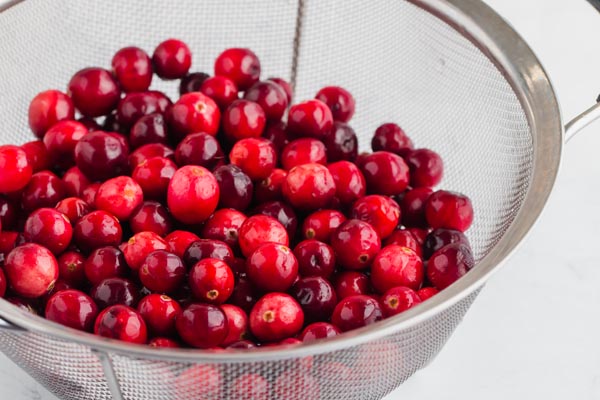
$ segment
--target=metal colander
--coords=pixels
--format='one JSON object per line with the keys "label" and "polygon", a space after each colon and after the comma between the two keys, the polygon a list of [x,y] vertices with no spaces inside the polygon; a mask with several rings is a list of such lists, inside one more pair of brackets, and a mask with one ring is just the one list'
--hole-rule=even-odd
{"label": "metal colander", "polygon": [[[42,89],[64,89],[72,73],[88,65],[108,66],[113,53],[124,45],[137,45],[150,51],[165,38],[176,37],[188,42],[193,52],[193,70],[212,72],[212,60],[227,47],[252,47],[263,64],[263,76],[281,76],[295,83],[295,100],[312,98],[320,86],[338,84],[352,91],[358,102],[352,125],[358,134],[361,148],[368,150],[372,133],[381,122],[399,122],[419,147],[431,147],[442,155],[446,167],[443,187],[470,195],[477,218],[468,233],[478,265],[458,282],[426,302],[392,319],[313,344],[242,351],[162,350],[116,342],[66,328],[28,314],[1,300],[0,350],[58,396],[65,399],[229,399],[231,382],[245,373],[257,373],[273,384],[272,399],[380,399],[433,359],[459,323],[487,279],[523,239],[539,215],[551,191],[560,162],[564,131],[555,95],[542,66],[525,43],[498,15],[478,0],[184,0],[169,2],[153,0],[103,1],[31,0],[14,4],[0,13],[0,144],[31,141],[26,119],[29,100]],[[569,125],[568,137],[600,114],[595,106]],[[154,80],[153,86],[176,98],[176,83]],[[236,399],[252,400],[250,393]]]}

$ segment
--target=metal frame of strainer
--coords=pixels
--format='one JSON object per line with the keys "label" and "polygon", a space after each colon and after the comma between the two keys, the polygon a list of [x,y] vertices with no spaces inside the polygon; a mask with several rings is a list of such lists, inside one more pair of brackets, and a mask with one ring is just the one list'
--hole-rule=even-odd
{"label": "metal frame of strainer", "polygon": [[[586,125],[600,117],[600,104],[596,104],[563,127],[558,103],[548,76],[532,51],[521,37],[497,14],[488,6],[478,0],[407,0],[428,11],[453,27],[470,40],[492,61],[509,82],[527,114],[533,138],[533,170],[529,187],[519,212],[501,239],[487,255],[468,274],[433,298],[397,316],[367,327],[316,343],[286,348],[262,348],[244,352],[218,352],[184,349],[164,349],[158,350],[145,346],[137,346],[69,329],[23,311],[0,299],[0,328],[19,332],[32,331],[88,346],[97,353],[104,368],[110,389],[116,399],[121,398],[117,382],[108,353],[115,353],[131,357],[176,362],[232,363],[287,359],[336,351],[379,339],[416,325],[447,309],[482,286],[516,249],[539,217],[551,193],[560,166],[563,144]],[[1,12],[22,1],[11,1],[0,10]],[[299,0],[298,20],[300,23],[303,0]],[[300,41],[301,27],[298,23],[296,40]]]}

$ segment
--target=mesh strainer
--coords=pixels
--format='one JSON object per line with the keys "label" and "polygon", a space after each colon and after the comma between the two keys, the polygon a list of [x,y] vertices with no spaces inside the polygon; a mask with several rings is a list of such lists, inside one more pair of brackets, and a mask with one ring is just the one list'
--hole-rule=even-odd
{"label": "mesh strainer", "polygon": [[[32,0],[15,4],[0,13],[0,144],[30,140],[25,117],[29,100],[43,88],[63,88],[73,72],[87,65],[105,65],[119,46],[131,44],[150,50],[166,37],[178,37],[189,43],[194,53],[195,70],[211,70],[210,61],[226,47],[250,47],[261,57],[265,76],[280,75],[284,70],[296,85],[295,99],[309,99],[324,84],[337,84],[348,88],[359,101],[353,125],[365,150],[375,127],[383,121],[399,122],[419,146],[439,150],[447,165],[444,187],[470,194],[477,217],[469,235],[477,261],[476,268],[442,293],[393,319],[314,344],[240,352],[226,351],[160,350],[125,344],[66,329],[0,301],[0,316],[5,320],[0,331],[0,350],[62,399],[225,399],[232,381],[246,372],[259,374],[280,387],[273,399],[380,399],[433,359],[456,327],[490,274],[513,252],[539,216],[552,189],[561,158],[564,131],[557,101],[545,71],[527,45],[499,16],[478,0],[219,0],[164,2],[154,0],[102,1]],[[567,138],[600,115],[600,107],[594,106],[567,126]],[[175,97],[175,84],[155,81],[155,87]],[[277,378],[284,372],[293,379],[286,386]],[[239,400],[252,400],[249,394]]]}

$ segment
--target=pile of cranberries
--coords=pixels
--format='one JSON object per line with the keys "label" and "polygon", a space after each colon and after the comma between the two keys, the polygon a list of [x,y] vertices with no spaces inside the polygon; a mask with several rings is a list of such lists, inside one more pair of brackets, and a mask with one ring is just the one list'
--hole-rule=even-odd
{"label": "pile of cranberries", "polygon": [[[372,153],[358,153],[357,135],[348,123],[355,112],[355,100],[347,90],[336,86],[324,87],[313,99],[291,105],[291,86],[281,78],[261,79],[261,64],[252,50],[228,48],[215,59],[213,75],[190,71],[192,56],[187,44],[173,38],[160,44],[151,56],[136,46],[120,49],[113,57],[111,70],[91,66],[74,73],[65,92],[50,90],[39,93],[29,104],[29,125],[38,140],[21,145],[0,145],[0,295],[19,307],[65,326],[125,341],[159,347],[241,348],[315,341],[368,325],[402,312],[437,294],[469,271],[475,263],[464,231],[472,224],[473,212],[470,200],[462,194],[433,189],[442,180],[443,164],[439,154],[427,148],[415,149],[410,138],[394,122],[378,126],[372,140]],[[180,97],[174,102],[162,92],[149,90],[154,77],[178,81]]]}

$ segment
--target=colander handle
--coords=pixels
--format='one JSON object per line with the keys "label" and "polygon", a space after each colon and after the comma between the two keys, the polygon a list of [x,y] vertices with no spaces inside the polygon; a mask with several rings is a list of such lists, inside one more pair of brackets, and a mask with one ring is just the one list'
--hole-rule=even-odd
{"label": "colander handle", "polygon": [[574,118],[566,124],[565,129],[565,138],[566,142],[573,138],[576,134],[588,125],[600,118],[600,96],[598,99],[599,102]]}

